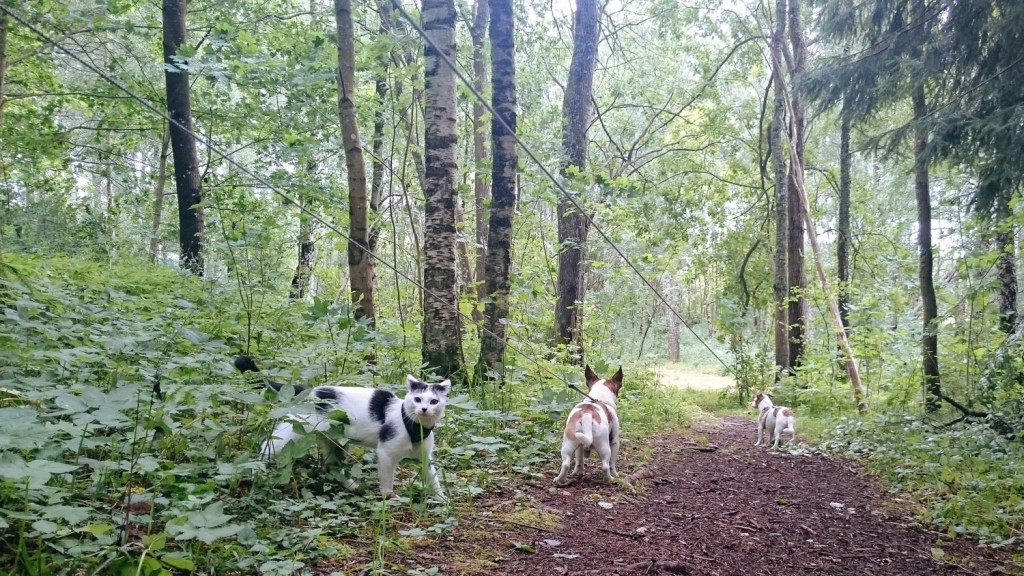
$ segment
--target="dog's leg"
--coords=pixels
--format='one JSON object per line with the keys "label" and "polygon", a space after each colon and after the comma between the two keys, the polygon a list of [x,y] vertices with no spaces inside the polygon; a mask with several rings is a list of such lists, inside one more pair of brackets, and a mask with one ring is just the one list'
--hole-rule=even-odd
{"label": "dog's leg", "polygon": [[615,475],[612,469],[612,448],[608,443],[606,437],[599,440],[595,439],[593,447],[597,452],[601,460],[602,468],[606,481],[611,482]]}
{"label": "dog's leg", "polygon": [[557,485],[565,484],[567,475],[571,462],[572,457],[576,450],[575,444],[567,438],[564,438],[561,450],[561,467],[558,475],[555,477],[553,482]]}
{"label": "dog's leg", "polygon": [[584,467],[584,462],[587,456],[589,456],[589,450],[580,445],[576,449],[574,452],[575,456],[575,465],[571,475],[577,475],[582,474]]}
{"label": "dog's leg", "polygon": [[611,447],[610,468],[612,477],[617,477],[618,475],[616,467],[617,458],[619,451],[620,446],[620,442],[617,437],[612,443]]}
{"label": "dog's leg", "polygon": [[763,415],[759,415],[757,422],[757,440],[754,445],[755,447],[761,445],[762,441],[765,422]]}

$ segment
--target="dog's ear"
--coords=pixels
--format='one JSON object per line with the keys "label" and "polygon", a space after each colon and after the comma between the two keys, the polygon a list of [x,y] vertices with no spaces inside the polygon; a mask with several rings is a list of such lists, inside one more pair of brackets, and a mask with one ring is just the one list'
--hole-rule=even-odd
{"label": "dog's ear", "polygon": [[601,379],[597,374],[593,372],[588,363],[585,367],[585,378],[586,384],[588,388],[592,387],[594,383],[595,383]]}
{"label": "dog's ear", "polygon": [[623,376],[621,364],[618,371],[609,379],[605,383],[613,392],[617,396],[622,386]]}

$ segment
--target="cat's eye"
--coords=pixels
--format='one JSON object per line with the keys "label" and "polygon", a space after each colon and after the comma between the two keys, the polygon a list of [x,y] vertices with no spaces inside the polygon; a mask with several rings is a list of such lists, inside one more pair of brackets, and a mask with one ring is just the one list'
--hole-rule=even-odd
{"label": "cat's eye", "polygon": [[431,399],[430,403],[431,405],[435,405],[438,404],[439,401],[436,399]]}
{"label": "cat's eye", "polygon": [[420,403],[421,401],[421,397],[417,397],[419,396],[413,398],[416,403]]}

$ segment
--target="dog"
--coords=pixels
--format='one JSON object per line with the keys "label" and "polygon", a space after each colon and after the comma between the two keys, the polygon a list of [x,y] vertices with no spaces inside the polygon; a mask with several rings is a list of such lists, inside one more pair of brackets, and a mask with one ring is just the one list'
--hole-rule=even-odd
{"label": "dog", "polygon": [[774,438],[773,449],[778,449],[783,432],[789,432],[791,445],[795,440],[795,416],[791,408],[780,406],[775,406],[767,393],[759,392],[751,403],[751,407],[758,409],[757,430],[757,440],[754,446],[761,446],[764,439],[765,445]]}
{"label": "dog", "polygon": [[591,449],[596,450],[601,459],[604,476],[609,482],[617,476],[616,461],[620,446],[620,424],[616,410],[616,400],[622,385],[623,376],[621,366],[611,379],[603,379],[596,375],[587,364],[585,368],[585,379],[588,390],[587,399],[577,404],[570,412],[564,428],[561,451],[561,468],[553,483],[561,486],[567,483],[568,472],[573,455],[575,455],[575,466],[571,474],[575,475],[582,472],[584,459],[588,457]]}

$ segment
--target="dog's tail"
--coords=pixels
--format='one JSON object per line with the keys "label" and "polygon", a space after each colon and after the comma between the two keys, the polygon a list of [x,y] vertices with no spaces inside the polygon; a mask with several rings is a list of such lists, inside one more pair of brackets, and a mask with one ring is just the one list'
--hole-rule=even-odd
{"label": "dog's tail", "polygon": [[579,442],[584,449],[588,449],[592,445],[593,439],[593,420],[592,416],[589,412],[585,412],[580,420],[579,424],[574,434],[577,442]]}
{"label": "dog's tail", "polygon": [[[252,372],[259,373],[260,369],[252,358],[246,355],[239,355],[234,358],[234,366],[242,373]],[[276,392],[280,392],[286,385],[269,379],[264,377],[263,380],[265,384]],[[301,385],[293,385],[294,393],[296,395],[306,390],[309,387]]]}

